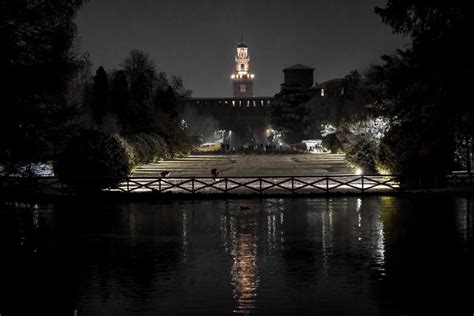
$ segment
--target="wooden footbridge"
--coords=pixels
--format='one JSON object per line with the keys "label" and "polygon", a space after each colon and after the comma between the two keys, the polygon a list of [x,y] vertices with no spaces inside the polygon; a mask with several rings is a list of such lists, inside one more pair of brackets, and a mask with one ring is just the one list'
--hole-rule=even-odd
{"label": "wooden footbridge", "polygon": [[399,190],[399,183],[396,176],[365,176],[343,175],[335,175],[331,176],[286,176],[264,177],[244,177],[240,176],[232,177],[221,177],[217,178],[209,177],[185,177],[163,178],[149,178],[145,177],[135,178],[129,178],[115,187],[108,190],[132,193],[135,192],[153,192],[164,193],[168,192],[179,193],[202,194],[214,194],[218,193],[231,194],[303,194],[341,192],[355,192],[362,193],[370,191],[394,191]]}
{"label": "wooden footbridge", "polygon": [[[308,195],[319,194],[324,195],[349,193],[354,194],[376,193],[381,194],[399,192],[411,188],[400,184],[400,177],[396,175],[316,175],[312,176],[276,176],[272,177],[248,176],[200,177],[129,177],[116,181],[111,181],[117,183],[101,190],[105,193],[112,192],[127,194],[153,193],[162,194],[210,195],[222,194],[227,195]],[[0,179],[0,191],[2,195],[21,192],[52,195],[68,195],[77,193],[76,189],[65,184],[58,177],[41,177],[35,178],[5,177]],[[402,179],[407,183],[415,184],[417,188],[431,188],[465,186],[474,184],[473,173],[455,173],[447,176],[442,182],[438,183],[436,177],[415,177],[411,179]],[[95,180],[87,177],[87,182]],[[96,180],[104,181],[104,177]]]}

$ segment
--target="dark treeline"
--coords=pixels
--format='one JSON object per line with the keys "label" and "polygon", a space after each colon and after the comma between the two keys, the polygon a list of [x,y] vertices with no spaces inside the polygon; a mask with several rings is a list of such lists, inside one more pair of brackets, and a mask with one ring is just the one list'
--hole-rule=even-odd
{"label": "dark treeline", "polygon": [[2,45],[0,52],[0,65],[5,79],[2,89],[2,105],[0,109],[0,172],[5,175],[19,174],[35,175],[34,165],[40,163],[53,162],[57,173],[63,177],[80,176],[103,176],[124,177],[136,165],[188,152],[191,144],[182,127],[177,111],[177,100],[191,93],[183,87],[181,79],[158,71],[152,59],[143,51],[133,50],[124,60],[120,68],[108,71],[100,66],[94,71],[87,54],[81,54],[77,43],[74,17],[84,1],[41,1],[0,1],[0,34]]}
{"label": "dark treeline", "polygon": [[457,167],[463,167],[470,170],[472,141],[474,135],[473,110],[470,99],[470,88],[473,83],[473,49],[469,41],[474,25],[472,6],[468,1],[456,0],[447,2],[441,1],[424,1],[390,0],[385,8],[376,8],[376,12],[395,32],[407,35],[412,39],[411,47],[399,51],[392,55],[383,57],[383,64],[372,68],[368,75],[378,99],[377,109],[389,117],[392,122],[392,127],[384,137],[379,154],[380,161],[395,172],[413,174],[443,173]]}
{"label": "dark treeline", "polygon": [[26,166],[33,162],[45,161],[58,154],[68,139],[68,131],[77,130],[77,105],[68,101],[69,81],[75,76],[79,61],[79,54],[75,45],[76,27],[73,20],[83,1],[53,0],[51,1],[0,1],[0,38],[2,45],[0,52],[0,67],[4,79],[1,86],[0,127],[0,160],[4,173],[15,173],[20,166]]}
{"label": "dark treeline", "polygon": [[[66,145],[64,151],[56,158],[55,172],[65,179],[76,178],[85,176],[122,178],[127,175],[135,166],[189,152],[192,145],[182,126],[177,110],[179,98],[190,95],[190,91],[184,89],[181,79],[175,76],[168,77],[165,73],[157,71],[155,64],[146,53],[135,49],[124,60],[121,68],[107,72],[101,65],[92,77],[91,65],[86,56],[79,72],[83,78],[76,81],[75,98],[82,103],[83,129]],[[102,186],[109,182],[99,183],[96,179],[93,183]]]}
{"label": "dark treeline", "polygon": [[278,102],[272,116],[275,127],[281,130],[290,143],[298,139],[323,136],[323,145],[334,152],[345,152],[351,165],[361,167],[368,173],[376,172],[424,175],[442,175],[451,170],[471,170],[472,145],[474,133],[473,108],[470,104],[470,88],[473,82],[473,49],[468,40],[474,25],[473,13],[468,2],[459,0],[446,3],[439,1],[389,0],[385,8],[376,8],[375,12],[397,33],[401,33],[410,38],[412,44],[390,55],[382,56],[382,64],[372,66],[361,75],[354,71],[343,79],[331,81],[314,89],[305,89],[282,86],[282,91],[276,95]]}

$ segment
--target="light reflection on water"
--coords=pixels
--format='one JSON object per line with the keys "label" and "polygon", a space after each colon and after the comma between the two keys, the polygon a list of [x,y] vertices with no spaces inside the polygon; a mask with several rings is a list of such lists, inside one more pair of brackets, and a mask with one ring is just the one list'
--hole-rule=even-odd
{"label": "light reflection on water", "polygon": [[234,310],[235,313],[250,313],[255,307],[255,302],[259,283],[257,261],[257,234],[258,228],[256,219],[252,216],[248,219],[246,215],[252,212],[248,210],[231,211],[226,203],[226,211],[222,218],[223,222],[222,228],[225,248],[232,255],[232,267],[230,272],[233,289],[233,296],[236,303]]}
{"label": "light reflection on water", "polygon": [[[51,205],[46,207],[30,205],[4,205],[0,213],[0,244],[4,260],[0,264],[2,281],[0,290],[8,290],[10,297],[0,303],[0,312],[12,310],[15,295],[20,295],[27,301],[35,302],[38,308],[51,306],[51,298],[65,310],[79,309],[83,314],[154,315],[161,312],[204,313],[287,313],[358,314],[369,315],[411,313],[417,310],[417,302],[412,300],[415,292],[423,291],[432,297],[427,301],[439,299],[445,284],[473,281],[472,270],[462,269],[472,263],[472,207],[470,198],[446,198],[424,203],[391,197],[345,198],[327,199],[281,199],[122,204],[110,205]],[[463,293],[446,300],[446,305],[456,303],[468,310],[473,306],[464,299]],[[42,289],[46,284],[54,288],[51,295]]]}

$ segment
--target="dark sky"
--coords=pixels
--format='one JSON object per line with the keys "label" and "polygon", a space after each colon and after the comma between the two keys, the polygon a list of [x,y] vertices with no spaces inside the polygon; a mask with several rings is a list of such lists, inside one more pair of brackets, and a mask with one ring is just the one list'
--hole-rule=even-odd
{"label": "dark sky", "polygon": [[79,13],[78,23],[82,49],[89,52],[95,68],[101,65],[108,69],[118,68],[130,50],[135,48],[147,51],[155,61],[159,69],[182,77],[187,88],[193,90],[193,96],[221,97],[233,95],[230,78],[234,65],[235,48],[242,32],[248,45],[252,71],[256,76],[254,87],[254,96],[268,96],[276,94],[283,79],[283,69],[296,63],[301,63],[316,68],[315,81],[320,82],[345,76],[352,69],[365,69],[369,64],[378,62],[381,55],[402,47],[403,41],[401,37],[392,35],[391,31],[373,12],[374,6],[384,6],[386,0],[168,0],[90,0]]}

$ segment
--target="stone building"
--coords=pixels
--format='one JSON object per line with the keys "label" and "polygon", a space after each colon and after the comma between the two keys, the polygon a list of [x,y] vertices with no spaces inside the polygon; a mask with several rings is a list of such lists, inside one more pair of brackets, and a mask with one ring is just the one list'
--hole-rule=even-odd
{"label": "stone building", "polygon": [[284,84],[290,86],[297,85],[303,88],[312,88],[314,83],[313,78],[314,68],[299,64],[296,64],[283,70],[284,74]]}
{"label": "stone building", "polygon": [[[255,76],[251,71],[250,59],[247,44],[242,41],[236,47],[235,67],[231,77],[233,84],[233,96],[225,98],[187,98],[180,100],[180,113],[195,113],[190,120],[206,120],[212,119],[224,136],[221,141],[226,149],[239,148],[243,146],[258,147],[266,146],[272,141],[271,128],[269,120],[269,110],[275,97],[254,97],[253,92],[253,87]],[[313,84],[313,73],[314,69],[303,65],[297,64],[284,70],[285,78],[285,84],[295,84],[310,88]],[[185,123],[193,125],[192,121]]]}

